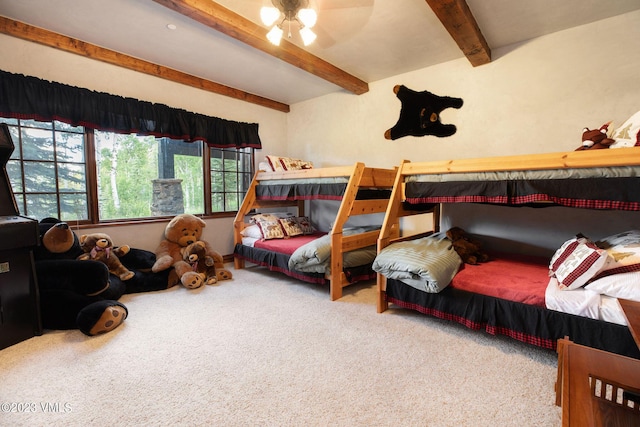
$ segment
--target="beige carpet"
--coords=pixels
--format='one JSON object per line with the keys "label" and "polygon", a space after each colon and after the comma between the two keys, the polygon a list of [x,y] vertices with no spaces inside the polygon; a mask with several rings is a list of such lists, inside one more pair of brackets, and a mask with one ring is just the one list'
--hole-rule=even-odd
{"label": "beige carpet", "polygon": [[193,291],[177,287],[167,291],[130,295],[122,299],[129,309],[129,317],[121,327],[107,335],[90,338],[77,331],[53,331],[0,351],[0,425],[7,426],[350,426],[560,426],[560,409],[554,405],[555,353],[407,311],[393,310],[376,314],[374,283],[346,287],[344,298],[331,303],[327,287],[308,284],[256,267],[235,272],[235,280]]}

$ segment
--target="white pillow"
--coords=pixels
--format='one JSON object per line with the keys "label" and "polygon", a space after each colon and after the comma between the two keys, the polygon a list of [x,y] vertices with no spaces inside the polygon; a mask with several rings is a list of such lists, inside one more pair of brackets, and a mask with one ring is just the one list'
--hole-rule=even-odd
{"label": "white pillow", "polygon": [[640,301],[640,271],[636,271],[632,272],[615,274],[597,279],[585,286],[586,289],[605,295],[612,297],[626,299],[636,301]]}
{"label": "white pillow", "polygon": [[566,290],[572,290],[583,286],[601,270],[607,260],[608,255],[606,251],[598,247],[586,237],[579,235],[567,241],[558,249],[552,258],[549,266],[550,272],[550,276],[557,278],[559,289]]}
{"label": "white pillow", "polygon": [[636,145],[640,142],[640,111],[632,116],[618,128],[613,133],[612,138],[616,140],[609,148],[617,148],[632,147]]}
{"label": "white pillow", "polygon": [[260,239],[262,238],[262,234],[260,228],[256,225],[255,224],[244,228],[240,233],[243,237],[247,237],[251,238]]}
{"label": "white pillow", "polygon": [[640,230],[630,230],[606,237],[597,241],[597,246],[607,251],[609,255],[606,263],[599,274],[594,279],[614,274],[625,273],[640,270]]}

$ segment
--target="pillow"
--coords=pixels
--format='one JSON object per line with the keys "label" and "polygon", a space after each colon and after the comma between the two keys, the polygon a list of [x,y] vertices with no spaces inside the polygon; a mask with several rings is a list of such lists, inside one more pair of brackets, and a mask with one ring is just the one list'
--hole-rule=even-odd
{"label": "pillow", "polygon": [[608,253],[609,257],[606,263],[599,274],[594,279],[614,274],[636,271],[640,270],[640,230],[630,230],[606,237],[596,242],[597,245]]}
{"label": "pillow", "polygon": [[601,249],[587,238],[581,235],[577,235],[576,237],[565,242],[555,253],[552,258],[549,266],[550,272],[550,276],[557,278],[559,289],[564,290],[572,290],[583,286],[601,270],[607,260],[608,256],[607,252]]}
{"label": "pillow", "polygon": [[301,227],[298,223],[295,217],[289,217],[287,218],[280,218],[279,221],[286,235],[290,237],[298,236],[303,234],[303,231]]}
{"label": "pillow", "polygon": [[249,226],[244,228],[240,233],[243,237],[247,237],[251,238],[260,239],[263,237],[260,228],[255,224]]}
{"label": "pillow", "polygon": [[274,171],[269,163],[265,161],[261,162],[259,162],[258,166],[258,170],[269,172],[273,172]]}
{"label": "pillow", "polygon": [[599,293],[599,294],[617,298],[627,299],[635,301],[640,301],[640,271],[633,271],[635,272],[621,273],[603,277],[593,281],[585,286],[586,289]]}
{"label": "pillow", "polygon": [[259,213],[254,215],[250,217],[250,223],[257,224],[259,220],[260,221],[276,221],[279,219],[276,215]]}
{"label": "pillow", "polygon": [[257,223],[258,220],[263,220],[276,221],[281,218],[285,218],[293,216],[293,214],[288,212],[277,212],[273,213],[259,213],[254,215],[250,217],[250,223]]}
{"label": "pillow", "polygon": [[313,168],[313,164],[309,162],[303,160],[285,157],[267,155],[266,159],[270,166],[273,171],[283,171],[294,170],[309,169]]}
{"label": "pillow", "polygon": [[277,239],[281,239],[285,237],[285,233],[282,227],[278,218],[274,217],[276,219],[257,219],[256,222],[257,225],[260,229],[262,236],[263,240]]}
{"label": "pillow", "polygon": [[636,145],[640,145],[640,111],[631,116],[626,122],[623,123],[621,127],[615,130],[612,137],[616,141],[609,148],[615,148],[632,147]]}
{"label": "pillow", "polygon": [[301,229],[303,234],[307,235],[308,234],[312,234],[316,232],[317,232],[317,230],[311,223],[310,219],[305,216],[301,216],[303,217],[295,217],[296,221]]}

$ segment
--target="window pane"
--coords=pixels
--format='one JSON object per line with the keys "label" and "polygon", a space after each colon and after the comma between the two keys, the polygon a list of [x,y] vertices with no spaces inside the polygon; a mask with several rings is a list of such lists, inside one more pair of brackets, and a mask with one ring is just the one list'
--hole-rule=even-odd
{"label": "window pane", "polygon": [[251,149],[226,149],[210,148],[211,158],[210,164],[211,174],[212,208],[213,212],[228,212],[237,210],[250,184],[253,171],[253,158]]}
{"label": "window pane", "polygon": [[28,128],[22,128],[21,138],[24,160],[54,161],[54,153],[53,134],[51,130]]}
{"label": "window pane", "polygon": [[181,213],[204,214],[204,191],[202,153],[202,143],[189,143],[150,136],[124,135],[95,131],[98,172],[99,213],[101,219],[122,219],[158,216],[173,216]]}
{"label": "window pane", "polygon": [[56,149],[57,161],[84,163],[85,161],[84,153],[85,149],[84,144],[84,138],[83,134],[78,134],[62,132],[55,132],[57,148]]}
{"label": "window pane", "polygon": [[[7,165],[7,170],[15,197],[21,214],[35,218],[54,217],[62,219],[85,220],[89,219],[88,214],[84,129],[63,124],[59,122],[39,122],[34,120],[0,119],[0,121],[8,124],[15,148]],[[62,198],[63,192],[73,194]],[[69,197],[73,198],[73,202],[69,201]]]}
{"label": "window pane", "polygon": [[21,167],[21,163],[19,161],[11,160],[7,162],[6,168],[12,188],[15,193],[22,193],[23,191],[22,183],[21,179],[22,175],[20,167]]}
{"label": "window pane", "polygon": [[59,190],[61,193],[70,192],[80,192],[85,193],[87,192],[85,178],[85,171],[84,164],[60,163],[58,171],[59,176],[58,179]]}
{"label": "window pane", "polygon": [[61,219],[64,221],[76,221],[84,219],[85,214],[88,209],[86,193],[77,193],[75,194],[64,194],[60,196],[60,203]]}
{"label": "window pane", "polygon": [[62,219],[58,211],[57,198],[55,194],[25,194],[27,209],[25,215],[33,218],[40,219],[51,217]]}
{"label": "window pane", "polygon": [[100,220],[150,217],[151,212],[152,180],[157,177],[158,144],[153,136],[139,137],[133,134],[127,135],[96,131],[95,136],[97,165],[98,169],[98,203]]}
{"label": "window pane", "polygon": [[56,186],[55,163],[51,162],[40,162],[24,161],[25,186],[26,186],[25,192],[30,193],[56,193]]}

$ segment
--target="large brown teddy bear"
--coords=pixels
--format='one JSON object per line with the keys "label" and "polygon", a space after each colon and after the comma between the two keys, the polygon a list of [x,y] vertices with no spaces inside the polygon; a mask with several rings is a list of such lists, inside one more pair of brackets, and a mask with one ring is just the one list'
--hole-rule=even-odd
{"label": "large brown teddy bear", "polygon": [[206,255],[213,259],[218,281],[232,279],[232,273],[225,268],[222,256],[211,248],[207,242],[201,239],[204,228],[206,224],[203,220],[191,214],[178,214],[166,226],[163,239],[155,251],[156,261],[152,268],[152,272],[159,272],[173,267],[183,286],[192,289],[200,287],[204,282],[202,276],[193,270],[190,264],[183,260],[181,249],[197,241],[202,241],[206,249]]}
{"label": "large brown teddy bear", "polygon": [[489,255],[483,251],[480,242],[469,235],[460,227],[453,227],[446,232],[446,235],[452,242],[454,249],[458,254],[464,263],[475,265],[481,262],[485,262],[489,260]]}

